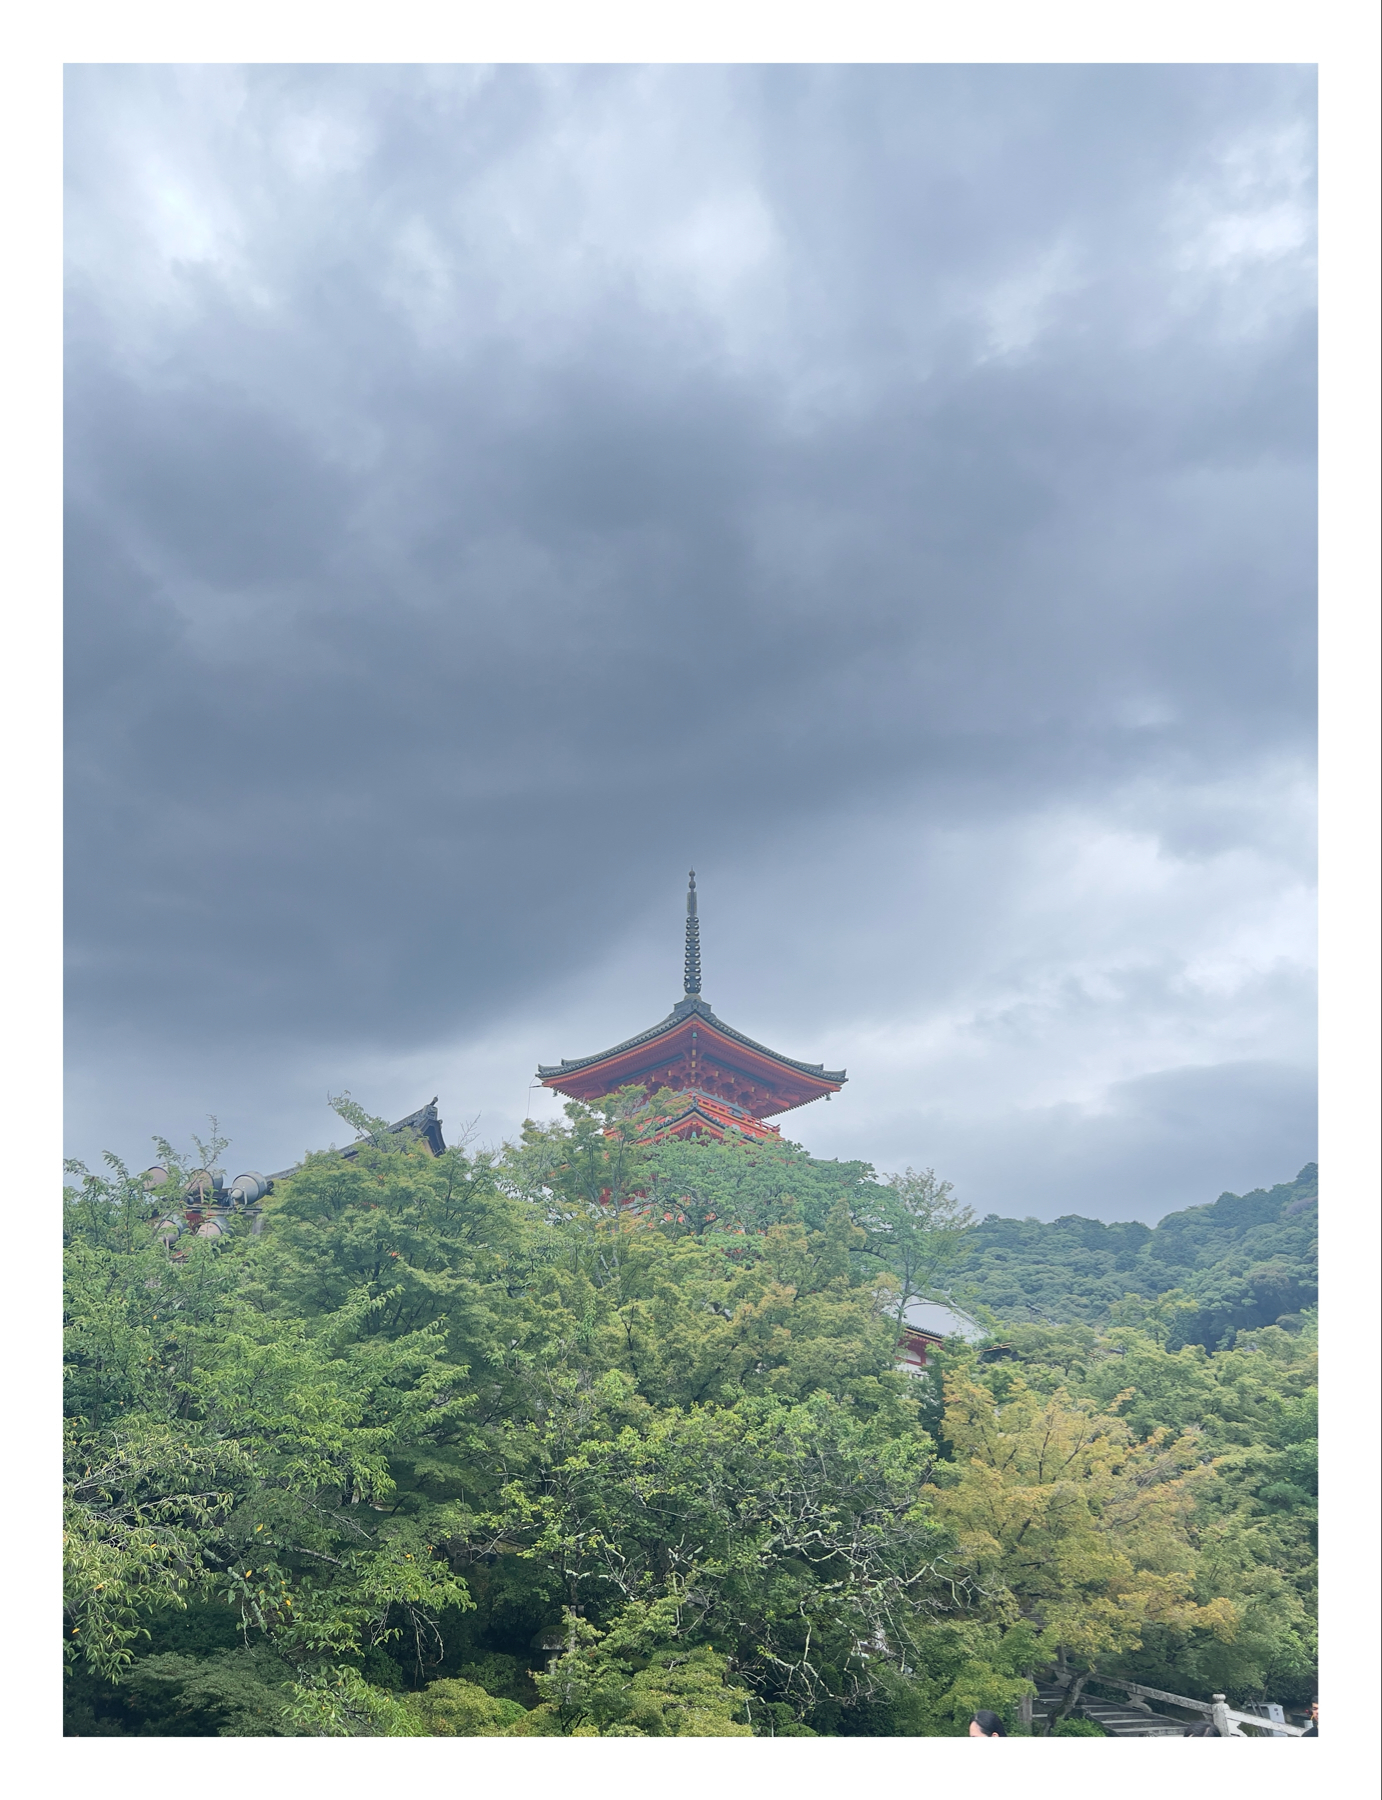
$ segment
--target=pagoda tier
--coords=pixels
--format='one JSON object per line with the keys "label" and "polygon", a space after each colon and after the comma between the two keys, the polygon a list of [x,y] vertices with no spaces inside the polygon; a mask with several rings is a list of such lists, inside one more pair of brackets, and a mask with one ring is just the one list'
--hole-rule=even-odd
{"label": "pagoda tier", "polygon": [[721,1141],[738,1138],[753,1141],[775,1141],[780,1139],[779,1127],[755,1118],[739,1107],[727,1104],[699,1091],[679,1093],[677,1101],[666,1113],[657,1117],[642,1137],[649,1142],[672,1138],[705,1137]]}
{"label": "pagoda tier", "polygon": [[539,1067],[538,1077],[544,1086],[578,1100],[591,1101],[638,1082],[651,1092],[663,1087],[682,1092],[695,1091],[740,1110],[757,1121],[840,1091],[847,1073],[789,1059],[753,1041],[718,1019],[708,1003],[697,995],[684,998],[660,1024],[598,1055]]}
{"label": "pagoda tier", "polygon": [[659,1024],[597,1055],[539,1067],[537,1075],[543,1086],[587,1103],[637,1082],[651,1093],[663,1087],[688,1096],[688,1108],[658,1131],[658,1135],[723,1135],[732,1131],[760,1138],[776,1131],[757,1122],[840,1091],[847,1073],[785,1057],[724,1024],[700,994],[699,926],[693,873],[688,894],[684,997]]}

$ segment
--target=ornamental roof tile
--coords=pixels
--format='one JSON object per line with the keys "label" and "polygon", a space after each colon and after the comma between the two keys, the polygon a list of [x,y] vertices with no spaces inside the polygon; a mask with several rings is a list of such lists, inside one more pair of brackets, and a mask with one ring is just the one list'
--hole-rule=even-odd
{"label": "ornamental roof tile", "polygon": [[847,1079],[845,1070],[828,1071],[819,1063],[809,1063],[786,1057],[741,1033],[718,1018],[708,1003],[697,994],[685,998],[674,1007],[667,1017],[652,1027],[600,1053],[577,1059],[563,1059],[558,1065],[539,1065],[537,1075],[544,1080],[569,1075],[650,1043],[675,1030],[692,1016],[701,1017],[727,1038],[784,1066],[822,1081],[843,1085]]}

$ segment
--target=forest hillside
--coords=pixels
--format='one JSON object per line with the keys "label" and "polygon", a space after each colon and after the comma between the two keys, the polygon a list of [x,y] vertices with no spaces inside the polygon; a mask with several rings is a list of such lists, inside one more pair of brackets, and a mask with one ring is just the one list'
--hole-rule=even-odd
{"label": "forest hillside", "polygon": [[[1229,1196],[1147,1227],[973,1218],[936,1176],[813,1160],[796,1146],[651,1142],[659,1102],[629,1091],[493,1153],[431,1152],[341,1101],[357,1137],[351,1155],[316,1153],[216,1240],[186,1229],[185,1197],[227,1148],[215,1140],[185,1157],[160,1143],[161,1172],[74,1170],[65,1205],[67,1374],[65,1638],[68,1734],[162,1736],[962,1736],[975,1707],[993,1708],[1020,1734],[1024,1699],[1051,1667],[1145,1680],[1185,1694],[1302,1704],[1315,1681],[1315,1171],[1267,1194]],[[949,1295],[982,1318],[980,1342],[950,1341],[919,1375],[897,1368],[898,1316],[911,1298]]]}
{"label": "forest hillside", "polygon": [[1292,1182],[1242,1195],[1224,1193],[1213,1203],[1166,1215],[1154,1228],[1135,1222],[1108,1224],[1072,1215],[1047,1223],[988,1215],[972,1229],[946,1280],[961,1303],[978,1302],[998,1318],[1093,1323],[1106,1320],[1130,1294],[1152,1303],[1173,1292],[1177,1298],[1176,1341],[1216,1349],[1232,1344],[1237,1334],[1280,1322],[1287,1329],[1298,1329],[1301,1313],[1317,1304],[1317,1168],[1309,1163]]}

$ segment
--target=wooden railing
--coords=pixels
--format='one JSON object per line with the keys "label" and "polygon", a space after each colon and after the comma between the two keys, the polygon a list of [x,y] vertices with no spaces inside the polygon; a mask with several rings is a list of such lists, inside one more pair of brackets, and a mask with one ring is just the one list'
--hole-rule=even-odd
{"label": "wooden railing", "polygon": [[1273,1736],[1303,1736],[1306,1728],[1277,1722],[1228,1708],[1225,1695],[1215,1694],[1209,1702],[1171,1693],[1119,1678],[1096,1676],[1094,1680],[1100,1685],[1115,1687],[1127,1693],[1130,1699],[1148,1701],[1154,1700],[1200,1713],[1213,1720],[1221,1736],[1243,1736],[1242,1726],[1246,1725]]}

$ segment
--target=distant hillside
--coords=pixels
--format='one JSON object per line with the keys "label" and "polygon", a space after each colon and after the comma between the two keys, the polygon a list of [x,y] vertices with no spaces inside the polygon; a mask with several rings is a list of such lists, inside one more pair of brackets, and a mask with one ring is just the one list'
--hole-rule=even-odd
{"label": "distant hillside", "polygon": [[1141,1223],[1106,1224],[1071,1214],[1049,1223],[987,1216],[969,1235],[963,1257],[948,1275],[954,1300],[987,1308],[1001,1321],[1103,1322],[1128,1294],[1150,1303],[1178,1289],[1188,1308],[1174,1317],[1173,1339],[1212,1348],[1229,1346],[1238,1332],[1281,1322],[1290,1330],[1297,1314],[1317,1301],[1317,1167],[1312,1162],[1292,1182],[1242,1195],[1224,1193],[1214,1203],[1167,1215],[1152,1229]]}

